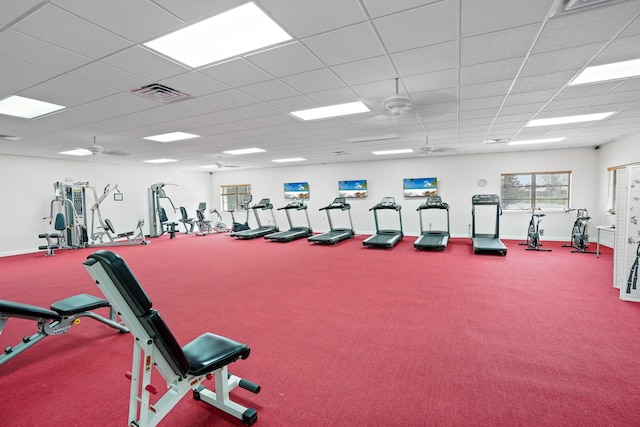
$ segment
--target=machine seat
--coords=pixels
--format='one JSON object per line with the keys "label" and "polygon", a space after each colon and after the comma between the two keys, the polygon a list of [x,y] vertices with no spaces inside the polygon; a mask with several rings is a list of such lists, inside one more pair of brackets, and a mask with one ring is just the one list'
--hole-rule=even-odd
{"label": "machine seat", "polygon": [[79,294],[64,299],[51,304],[50,308],[60,314],[66,316],[76,314],[87,311],[89,311],[104,307],[109,307],[110,305],[108,301],[88,294]]}
{"label": "machine seat", "polygon": [[246,345],[225,337],[210,333],[204,333],[189,343],[185,345],[182,349],[189,363],[189,374],[196,376],[202,375],[220,368],[233,362],[239,359],[247,359],[251,349]]}

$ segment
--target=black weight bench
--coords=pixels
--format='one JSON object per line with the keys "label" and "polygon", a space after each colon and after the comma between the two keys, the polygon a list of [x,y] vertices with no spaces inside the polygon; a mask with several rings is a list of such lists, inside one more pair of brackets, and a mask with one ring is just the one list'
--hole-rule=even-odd
{"label": "black weight bench", "polygon": [[[181,347],[158,312],[152,308],[151,301],[123,259],[113,252],[102,250],[89,256],[84,266],[111,304],[118,312],[134,337],[132,372],[127,374],[131,381],[128,425],[139,427],[156,426],[188,392],[192,391],[194,398],[205,402],[241,420],[247,425],[252,425],[257,419],[257,410],[240,405],[230,400],[229,392],[238,386],[254,393],[260,392],[260,386],[228,373],[228,364],[248,357],[250,353],[249,346],[225,337],[209,333],[205,333]],[[153,366],[166,381],[166,389],[155,403],[151,403],[151,395],[158,394],[158,390],[151,384]],[[214,379],[214,391],[201,385],[206,379]]]}
{"label": "black weight bench", "polygon": [[25,336],[19,344],[5,347],[4,352],[0,356],[0,366],[6,362],[40,341],[50,335],[58,335],[68,332],[74,324],[79,323],[79,317],[89,317],[94,319],[122,332],[129,332],[128,328],[117,322],[115,312],[111,309],[109,319],[91,311],[99,308],[110,307],[109,301],[87,294],[78,294],[53,303],[48,310],[43,307],[4,300],[0,300],[0,335],[10,317],[37,321],[38,331],[31,336]]}

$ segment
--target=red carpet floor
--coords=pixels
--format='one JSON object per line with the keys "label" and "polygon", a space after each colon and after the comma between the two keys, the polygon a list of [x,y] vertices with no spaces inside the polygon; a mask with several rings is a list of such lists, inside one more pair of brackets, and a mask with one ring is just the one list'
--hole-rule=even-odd
{"label": "red carpet floor", "polygon": [[[510,241],[508,256],[473,255],[469,239],[453,239],[445,252],[415,252],[410,236],[392,250],[363,248],[363,236],[331,246],[314,245],[302,240],[284,244],[259,240],[239,241],[222,234],[202,237],[182,235],[152,239],[152,245],[108,248],[122,255],[182,344],[207,330],[248,343],[253,348],[250,359],[232,364],[229,370],[263,386],[258,396],[239,389],[232,394],[239,402],[258,409],[258,426],[599,426],[640,426],[640,382],[635,379],[640,370],[640,345],[635,328],[640,324],[640,305],[618,300],[618,291],[612,287],[612,251],[605,248],[600,258],[587,254],[574,254],[554,242],[545,243],[553,252],[530,252]],[[0,426],[126,426],[129,381],[123,375],[131,366],[132,339],[88,318],[64,335],[49,337],[0,367]],[[38,254],[0,258],[0,298],[44,306],[76,293],[100,294],[81,264],[96,248],[57,252],[54,258]],[[186,397],[163,421],[163,426],[239,426],[242,422]],[[0,339],[1,346],[15,345],[24,335],[35,333],[35,322],[10,318]]]}

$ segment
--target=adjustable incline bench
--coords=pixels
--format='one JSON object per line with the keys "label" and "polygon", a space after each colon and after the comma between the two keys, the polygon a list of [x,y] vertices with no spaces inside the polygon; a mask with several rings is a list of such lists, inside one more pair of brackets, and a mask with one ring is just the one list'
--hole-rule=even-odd
{"label": "adjustable incline bench", "polygon": [[0,366],[6,362],[40,341],[50,335],[58,335],[68,332],[73,325],[79,323],[81,317],[90,317],[124,333],[129,332],[127,328],[121,324],[116,322],[116,315],[114,310],[110,307],[110,318],[106,318],[91,311],[96,309],[110,306],[107,300],[84,294],[79,294],[56,302],[51,305],[49,310],[43,307],[4,300],[0,300],[0,335],[10,317],[37,321],[38,331],[33,336],[25,336],[18,345],[5,347],[4,352],[0,356]]}
{"label": "adjustable incline bench", "polygon": [[[130,427],[143,427],[156,426],[191,389],[194,398],[205,402],[241,420],[247,425],[252,425],[257,419],[257,411],[252,408],[246,408],[230,400],[229,392],[238,386],[257,394],[260,390],[260,386],[228,373],[228,364],[249,357],[250,349],[247,345],[210,333],[204,333],[181,348],[158,312],[152,308],[151,301],[123,259],[113,252],[102,250],[89,256],[83,265],[128,327],[135,338],[134,342],[132,371],[126,375],[131,381],[128,422]],[[153,405],[150,401],[151,395],[160,392],[152,385],[151,378],[154,366],[166,381],[167,389]],[[204,380],[213,378],[215,382],[215,391],[209,390],[201,384]]]}

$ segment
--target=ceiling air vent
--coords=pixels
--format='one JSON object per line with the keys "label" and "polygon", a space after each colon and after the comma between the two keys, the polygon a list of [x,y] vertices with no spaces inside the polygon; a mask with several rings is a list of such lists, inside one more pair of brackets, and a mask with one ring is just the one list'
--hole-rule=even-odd
{"label": "ceiling air vent", "polygon": [[598,7],[610,5],[629,0],[562,0],[559,5],[558,8],[554,14],[554,16],[562,15],[570,13],[577,12]]}
{"label": "ceiling air vent", "polygon": [[130,93],[148,99],[165,104],[176,102],[191,98],[191,96],[166,86],[157,83],[153,83],[137,89],[130,90]]}
{"label": "ceiling air vent", "polygon": [[507,143],[511,140],[507,138],[497,138],[495,139],[488,139],[484,141],[484,144],[500,144]]}

